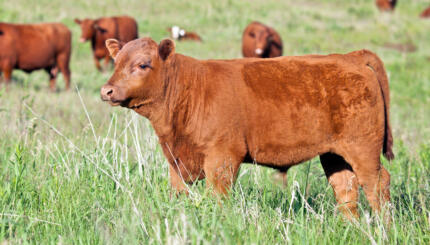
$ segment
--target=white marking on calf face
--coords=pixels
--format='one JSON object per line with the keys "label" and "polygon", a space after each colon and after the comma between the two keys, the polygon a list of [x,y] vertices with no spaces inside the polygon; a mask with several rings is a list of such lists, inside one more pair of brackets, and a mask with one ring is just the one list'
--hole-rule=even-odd
{"label": "white marking on calf face", "polygon": [[255,52],[257,55],[261,55],[263,52],[264,51],[260,48],[257,48],[255,51]]}
{"label": "white marking on calf face", "polygon": [[179,35],[182,37],[185,36],[185,32],[186,33],[184,29],[182,29],[179,31]]}

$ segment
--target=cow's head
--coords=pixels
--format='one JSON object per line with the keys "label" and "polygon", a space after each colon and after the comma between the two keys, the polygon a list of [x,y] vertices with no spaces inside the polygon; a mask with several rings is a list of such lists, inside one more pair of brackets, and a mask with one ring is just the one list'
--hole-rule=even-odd
{"label": "cow's head", "polygon": [[377,0],[376,3],[378,7],[381,11],[393,11],[396,6],[397,0]]}
{"label": "cow's head", "polygon": [[81,36],[80,41],[83,42],[90,40],[95,35],[96,31],[98,31],[102,33],[106,32],[106,30],[98,25],[96,20],[90,19],[86,18],[88,19],[79,20],[81,19],[74,19],[75,23],[79,24],[81,28]]}
{"label": "cow's head", "polygon": [[396,5],[397,1],[398,0],[388,0],[389,3],[391,8],[394,9]]}
{"label": "cow's head", "polygon": [[255,43],[255,47],[254,54],[255,52],[255,57],[262,57],[269,51],[270,45],[272,41],[272,35],[269,29],[265,26],[260,24],[255,24],[248,33],[249,36],[254,39]]}
{"label": "cow's head", "polygon": [[147,110],[158,103],[163,100],[163,87],[164,82],[161,74],[165,66],[167,66],[175,51],[175,47],[174,42],[168,39],[161,41],[159,45],[150,38],[140,38],[127,43],[125,45],[114,39],[110,39],[106,40],[106,46],[115,62],[115,68],[114,73],[105,85],[101,89],[101,98],[114,106],[118,105],[132,109],[139,109],[140,112]]}

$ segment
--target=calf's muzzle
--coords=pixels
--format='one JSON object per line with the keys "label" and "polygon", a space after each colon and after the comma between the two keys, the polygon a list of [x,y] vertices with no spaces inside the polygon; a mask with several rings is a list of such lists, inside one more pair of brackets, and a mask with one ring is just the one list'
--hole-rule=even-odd
{"label": "calf's muzzle", "polygon": [[111,85],[107,84],[107,85],[102,86],[100,93],[101,95],[101,99],[104,101],[112,101],[113,96],[115,95],[116,89]]}

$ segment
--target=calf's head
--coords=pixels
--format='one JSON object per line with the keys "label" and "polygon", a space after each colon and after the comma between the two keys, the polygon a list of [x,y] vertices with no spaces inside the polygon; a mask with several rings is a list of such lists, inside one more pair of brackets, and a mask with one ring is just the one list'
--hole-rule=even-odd
{"label": "calf's head", "polygon": [[106,30],[98,25],[96,20],[90,19],[84,19],[82,20],[78,19],[74,19],[75,23],[79,24],[81,28],[81,34],[80,41],[83,42],[90,40],[96,33],[98,31],[102,33],[106,32]]}
{"label": "calf's head", "polygon": [[163,91],[164,87],[163,72],[168,65],[174,53],[174,42],[168,39],[161,41],[159,45],[150,38],[140,38],[124,44],[114,39],[110,39],[106,40],[106,46],[109,51],[112,58],[114,59],[115,67],[114,73],[105,85],[101,89],[101,98],[114,106],[118,105],[132,109],[139,109],[139,112],[145,113],[144,110],[149,110],[155,105],[162,101],[164,95]]}
{"label": "calf's head", "polygon": [[255,43],[255,47],[254,54],[255,52],[255,57],[264,57],[264,55],[268,52],[269,52],[271,41],[272,43],[272,36],[270,30],[266,27],[262,25],[258,24],[255,24],[251,29],[248,34],[250,37],[254,39]]}

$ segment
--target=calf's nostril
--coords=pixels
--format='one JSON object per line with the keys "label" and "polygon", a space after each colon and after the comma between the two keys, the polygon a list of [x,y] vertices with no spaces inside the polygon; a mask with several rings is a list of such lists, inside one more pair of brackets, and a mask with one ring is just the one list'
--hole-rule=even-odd
{"label": "calf's nostril", "polygon": [[113,92],[113,90],[111,89],[109,89],[106,94],[109,95],[111,95]]}

